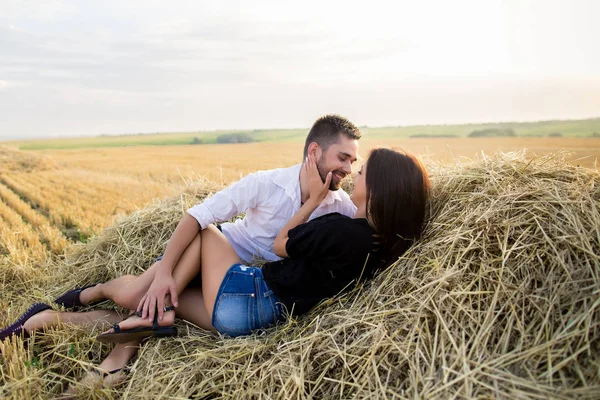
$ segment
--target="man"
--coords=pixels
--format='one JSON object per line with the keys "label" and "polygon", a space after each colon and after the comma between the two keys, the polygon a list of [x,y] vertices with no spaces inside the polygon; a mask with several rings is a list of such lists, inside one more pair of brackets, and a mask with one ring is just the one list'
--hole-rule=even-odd
{"label": "man", "polygon": [[[221,224],[221,230],[243,261],[250,262],[256,258],[272,261],[279,259],[273,252],[273,243],[277,234],[285,224],[299,209],[308,198],[308,191],[304,169],[299,164],[291,167],[253,173],[188,210],[188,214],[195,219],[200,228],[204,229],[210,224],[229,220],[239,214],[245,212],[245,217],[234,222]],[[345,118],[335,115],[327,115],[317,120],[310,131],[306,140],[304,150],[304,159],[310,153],[316,153],[318,162],[317,166],[324,183],[328,172],[333,171],[329,194],[310,219],[326,214],[336,212],[352,217],[356,209],[346,193],[340,189],[342,179],[351,172],[351,165],[357,158],[359,130]],[[194,226],[193,221],[186,216],[189,224],[192,231]]]}

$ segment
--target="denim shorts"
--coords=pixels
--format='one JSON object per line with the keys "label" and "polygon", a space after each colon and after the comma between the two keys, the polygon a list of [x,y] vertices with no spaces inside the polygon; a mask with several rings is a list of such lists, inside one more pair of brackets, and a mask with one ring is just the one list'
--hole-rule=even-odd
{"label": "denim shorts", "polygon": [[264,280],[261,268],[239,264],[234,264],[226,273],[217,295],[212,317],[212,324],[220,333],[235,337],[249,334],[253,331],[269,327],[284,319],[283,306],[280,300],[267,285]]}

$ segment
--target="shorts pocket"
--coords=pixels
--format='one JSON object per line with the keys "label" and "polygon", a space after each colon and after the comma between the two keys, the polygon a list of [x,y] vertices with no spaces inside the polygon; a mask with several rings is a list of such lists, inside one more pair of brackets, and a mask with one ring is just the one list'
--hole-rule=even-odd
{"label": "shorts pocket", "polygon": [[251,294],[239,293],[221,293],[213,311],[213,325],[220,333],[235,336],[250,334],[255,325],[254,317],[255,313],[256,301],[255,297]]}
{"label": "shorts pocket", "polygon": [[261,307],[259,315],[261,320],[260,325],[261,328],[267,328],[273,325],[277,322],[277,316],[276,312],[275,307],[271,298],[267,297],[262,299],[261,303]]}

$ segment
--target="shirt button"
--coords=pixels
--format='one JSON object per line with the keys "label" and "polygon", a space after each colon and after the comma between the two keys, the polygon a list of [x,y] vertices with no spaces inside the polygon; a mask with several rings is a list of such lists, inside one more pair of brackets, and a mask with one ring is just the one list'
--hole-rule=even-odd
{"label": "shirt button", "polygon": [[255,297],[255,295],[253,294],[249,295],[252,297]]}

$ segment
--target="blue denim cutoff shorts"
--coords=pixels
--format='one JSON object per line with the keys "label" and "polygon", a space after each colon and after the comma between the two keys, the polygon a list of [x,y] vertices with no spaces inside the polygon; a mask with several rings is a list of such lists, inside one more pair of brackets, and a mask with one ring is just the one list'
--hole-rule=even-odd
{"label": "blue denim cutoff shorts", "polygon": [[233,337],[247,335],[256,330],[268,327],[283,319],[282,305],[280,300],[267,285],[264,280],[261,268],[239,264],[234,264],[226,273],[217,295],[212,317],[212,324],[219,332]]}

